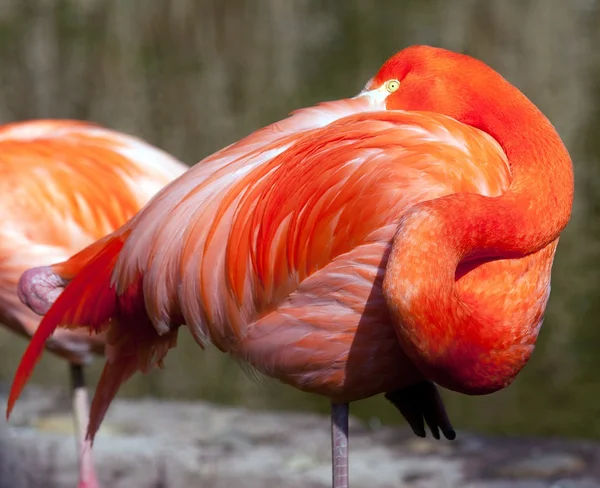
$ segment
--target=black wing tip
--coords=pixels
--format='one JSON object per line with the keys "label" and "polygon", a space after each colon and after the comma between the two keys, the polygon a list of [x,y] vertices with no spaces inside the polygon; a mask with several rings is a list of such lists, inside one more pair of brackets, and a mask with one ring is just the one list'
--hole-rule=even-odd
{"label": "black wing tip", "polygon": [[456,432],[452,429],[448,430],[446,429],[442,431],[446,439],[452,441],[456,439]]}
{"label": "black wing tip", "polygon": [[426,438],[425,423],[428,427],[433,437],[437,440],[441,440],[440,431],[447,440],[456,440],[456,433],[451,424],[447,415],[443,401],[434,383],[427,381],[423,381],[416,384],[397,390],[392,391],[385,394],[385,398],[389,401],[399,410],[410,426],[416,436]]}

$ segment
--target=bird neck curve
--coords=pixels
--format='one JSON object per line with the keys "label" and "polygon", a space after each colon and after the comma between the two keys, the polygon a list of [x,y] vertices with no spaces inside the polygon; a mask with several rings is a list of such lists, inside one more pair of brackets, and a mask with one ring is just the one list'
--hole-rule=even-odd
{"label": "bird neck curve", "polygon": [[[510,384],[528,360],[533,350],[542,317],[530,313],[520,317],[497,316],[493,304],[479,302],[466,304],[459,295],[456,284],[458,265],[478,259],[514,259],[543,251],[548,246],[554,246],[570,217],[573,195],[573,176],[571,160],[560,138],[548,120],[534,105],[515,89],[519,95],[513,98],[508,107],[496,105],[490,99],[488,107],[481,107],[472,124],[488,133],[498,141],[507,155],[512,175],[511,184],[505,193],[497,197],[487,197],[476,194],[458,193],[421,203],[413,207],[402,217],[390,251],[383,286],[383,292],[400,342],[405,351],[428,378],[447,388],[467,394],[481,394],[493,392]],[[543,253],[543,259],[553,259],[554,251]]]}

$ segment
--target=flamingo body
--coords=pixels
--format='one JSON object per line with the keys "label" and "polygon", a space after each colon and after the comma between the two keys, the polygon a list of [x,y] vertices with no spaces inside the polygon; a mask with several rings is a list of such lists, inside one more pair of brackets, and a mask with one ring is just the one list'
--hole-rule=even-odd
{"label": "flamingo body", "polygon": [[[549,294],[550,272],[558,236],[568,220],[572,199],[572,166],[562,142],[546,118],[515,88],[478,60],[439,49],[416,45],[390,59],[357,97],[299,110],[289,118],[262,129],[202,161],[165,188],[125,226],[52,270],[56,276],[71,280],[44,319],[16,374],[9,410],[49,336],[59,324],[107,332],[107,360],[91,412],[90,435],[95,432],[120,384],[135,372],[159,363],[175,344],[178,326],[186,324],[200,345],[210,342],[266,374],[300,389],[324,395],[336,405],[430,380],[466,394],[488,393],[507,386],[526,363],[533,349]],[[338,472],[336,486],[347,486],[346,468]],[[338,424],[334,438],[346,437],[347,428]]]}
{"label": "flamingo body", "polygon": [[[0,321],[19,334],[29,337],[36,331],[40,318],[20,301],[17,294],[17,284],[22,273],[30,268],[63,261],[79,250],[116,229],[130,218],[160,189],[188,169],[184,165],[166,153],[136,138],[92,124],[68,120],[37,120],[8,124],[0,127],[0,315]],[[91,336],[83,331],[58,330],[48,342],[48,348],[72,362],[79,364],[89,362],[91,353],[103,354],[104,342],[102,336]]]}
{"label": "flamingo body", "polygon": [[[116,229],[130,218],[161,188],[185,171],[187,167],[166,153],[136,138],[92,124],[69,120],[35,120],[2,125],[0,132],[0,322],[22,336],[31,337],[39,325],[40,317],[20,301],[17,285],[22,274],[31,267],[44,267],[64,260],[79,250]],[[66,359],[73,365],[84,365],[91,361],[93,354],[104,354],[104,335],[91,335],[82,330],[58,330],[46,343],[47,348]],[[74,405],[77,427],[84,435],[87,423],[88,410],[81,370],[77,370]],[[82,467],[82,476],[91,477],[79,486],[96,486],[93,474],[90,465]]]}

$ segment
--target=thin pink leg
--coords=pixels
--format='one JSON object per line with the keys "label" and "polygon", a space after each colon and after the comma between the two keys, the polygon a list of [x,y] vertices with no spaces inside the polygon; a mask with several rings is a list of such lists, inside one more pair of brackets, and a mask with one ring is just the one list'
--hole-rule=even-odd
{"label": "thin pink leg", "polygon": [[82,365],[71,364],[70,367],[72,386],[73,404],[73,409],[79,461],[79,481],[78,488],[100,488],[94,470],[91,444],[89,440],[86,440],[87,428],[89,417],[89,410],[87,390],[85,384],[83,369]]}
{"label": "thin pink leg", "polygon": [[331,402],[331,422],[332,444],[332,462],[333,488],[349,488],[348,461],[349,403],[343,403],[339,404]]}

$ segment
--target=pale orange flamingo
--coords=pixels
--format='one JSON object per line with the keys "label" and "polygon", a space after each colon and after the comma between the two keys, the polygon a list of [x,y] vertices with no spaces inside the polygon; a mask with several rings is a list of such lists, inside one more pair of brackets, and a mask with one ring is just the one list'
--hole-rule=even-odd
{"label": "pale orange flamingo", "polygon": [[[120,385],[138,370],[147,371],[175,346],[179,326],[185,323],[201,347],[208,341],[263,373],[305,391],[324,395],[332,404],[333,486],[348,487],[348,402],[383,393],[402,406],[411,387],[429,381],[465,394],[489,394],[510,384],[532,354],[549,295],[550,271],[559,235],[569,220],[573,194],[572,161],[551,123],[520,91],[485,64],[471,57],[428,46],[413,46],[391,57],[358,96],[301,110],[212,155],[173,182],[123,227],[60,265],[30,270],[20,280],[24,301],[42,309],[56,298],[45,289],[38,293],[42,305],[31,302],[37,276],[48,276],[66,286],[43,320],[17,370],[8,407],[9,413],[51,334],[59,325],[107,333],[107,359],[92,406],[89,428],[90,443]],[[412,413],[437,409],[416,401]]]}
{"label": "pale orange flamingo", "polygon": [[[158,190],[184,172],[188,168],[169,155],[137,138],[84,122],[68,120],[33,120],[0,126],[0,322],[21,335],[31,337],[36,330],[41,319],[19,300],[17,286],[21,274],[33,266],[42,266],[62,261],[102,237],[118,228],[136,213]],[[78,437],[81,487],[97,486],[90,450],[83,450],[88,416],[88,403],[83,370],[94,354],[102,354],[104,350],[104,335],[89,335],[83,330],[59,330],[46,343],[46,347],[70,362],[75,428]],[[38,277],[37,286],[53,288],[53,278]]]}

